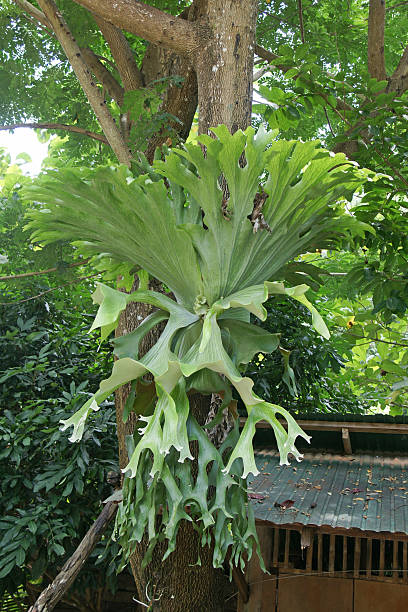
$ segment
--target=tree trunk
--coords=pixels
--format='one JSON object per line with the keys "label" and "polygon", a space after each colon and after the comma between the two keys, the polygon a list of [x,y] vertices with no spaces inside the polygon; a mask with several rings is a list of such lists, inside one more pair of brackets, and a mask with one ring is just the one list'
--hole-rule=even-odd
{"label": "tree trunk", "polygon": [[202,133],[219,124],[225,124],[233,132],[239,129],[245,129],[251,122],[252,87],[256,21],[258,10],[258,0],[209,0],[207,8],[206,17],[213,35],[203,47],[196,63],[199,103],[199,131]]}
{"label": "tree trunk", "polygon": [[[256,0],[212,0],[199,3],[197,17],[209,25],[212,35],[193,61],[197,76],[200,132],[208,132],[211,127],[224,123],[233,131],[244,129],[250,124],[251,116],[253,60],[255,41],[255,29],[258,4]],[[179,531],[176,549],[163,564],[162,557],[167,545],[156,547],[152,561],[145,570],[140,569],[147,543],[143,541],[131,559],[131,565],[141,602],[149,605],[148,598],[161,597],[154,605],[153,609],[168,612],[194,612],[204,610],[211,612],[224,610],[225,576],[219,571],[215,571],[212,566],[212,550],[200,550],[201,566],[195,566],[200,546],[195,532],[189,523],[184,523]],[[124,427],[122,420],[123,408],[127,393],[126,388],[117,394],[117,420],[121,468],[127,463],[125,435],[133,431],[137,420],[133,415]],[[127,309],[122,317],[117,331],[118,335],[132,331],[148,313],[146,305],[138,304]],[[204,423],[210,407],[210,397],[195,396],[189,400],[191,409],[200,423]],[[154,343],[157,337],[150,335],[145,341],[144,351]]]}

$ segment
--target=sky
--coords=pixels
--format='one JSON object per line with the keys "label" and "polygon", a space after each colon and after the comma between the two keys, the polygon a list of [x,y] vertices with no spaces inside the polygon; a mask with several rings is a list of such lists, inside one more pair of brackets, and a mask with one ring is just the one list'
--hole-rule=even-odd
{"label": "sky", "polygon": [[38,174],[41,168],[42,160],[46,157],[48,149],[48,143],[40,143],[34,130],[27,128],[17,128],[14,133],[6,132],[0,132],[0,148],[4,147],[11,156],[12,164],[15,160],[17,155],[24,152],[29,154],[32,161],[23,165],[22,169],[24,173],[34,176]]}

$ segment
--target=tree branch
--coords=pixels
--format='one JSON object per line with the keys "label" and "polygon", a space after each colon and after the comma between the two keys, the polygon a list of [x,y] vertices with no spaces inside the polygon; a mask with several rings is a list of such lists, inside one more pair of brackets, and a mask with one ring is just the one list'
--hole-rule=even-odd
{"label": "tree branch", "polygon": [[368,70],[371,77],[380,81],[386,79],[384,48],[385,11],[385,0],[370,0],[369,5],[368,30]]}
{"label": "tree branch", "polygon": [[15,0],[15,3],[22,8],[25,12],[31,16],[37,21],[39,22],[48,29],[52,31],[52,27],[45,14],[26,0]]}
{"label": "tree branch", "polygon": [[[285,73],[294,67],[289,65],[289,66],[277,64],[276,59],[280,57],[272,52],[258,45],[255,45],[255,53],[261,58],[267,61],[274,66],[280,70]],[[342,110],[353,110],[352,107],[342,100],[336,97],[337,103],[336,109],[328,102],[328,96],[320,92],[317,93],[324,99],[333,110],[339,109]],[[293,75],[293,79],[298,78],[299,74]],[[309,80],[309,82],[312,87],[313,83]],[[308,80],[304,79],[305,83]]]}
{"label": "tree branch", "polygon": [[302,0],[298,0],[298,6],[299,22],[301,39],[302,43],[305,43],[304,30],[303,15]]}
{"label": "tree branch", "polygon": [[40,122],[38,123],[18,123],[2,126],[0,126],[0,131],[13,130],[17,128],[45,129],[56,130],[60,130],[77,133],[87,136],[93,139],[101,142],[105,144],[109,144],[107,140],[103,134],[99,134],[80,127],[76,125],[69,125],[57,123]]}
{"label": "tree branch", "polygon": [[110,48],[117,69],[121,78],[124,90],[129,91],[136,90],[144,86],[142,75],[136,63],[130,46],[122,31],[98,15],[94,15],[95,20],[104,37]]}
{"label": "tree branch", "polygon": [[30,607],[29,612],[51,612],[72,584],[88,557],[99,541],[103,532],[116,513],[118,504],[112,501],[106,504],[100,514],[83,539],[74,553],[64,565],[61,571],[52,582],[40,595],[34,605]]}
{"label": "tree branch", "polygon": [[[15,275],[0,276],[0,281],[12,280],[30,277],[47,274],[59,271],[59,267],[54,267],[48,269],[39,271],[23,273]],[[66,269],[76,267],[87,264],[91,260],[88,257],[87,259],[72,263],[67,266],[66,265]]]}
{"label": "tree branch", "polygon": [[[97,55],[90,48],[82,48],[81,50],[88,64],[97,80],[102,84],[112,98],[120,105],[123,103],[123,91],[119,84],[116,80],[100,61]],[[40,25],[50,36],[55,37],[52,27],[50,23],[42,11],[39,10],[26,0],[14,0],[25,12],[27,17],[32,23]],[[104,61],[108,61],[105,57]]]}
{"label": "tree branch", "polygon": [[123,29],[156,45],[166,47],[184,55],[194,54],[202,45],[202,40],[204,31],[203,27],[166,13],[154,7],[136,0],[116,0],[113,8],[111,0],[74,0],[74,1],[118,28]]}
{"label": "tree branch", "polygon": [[271,64],[275,66],[283,72],[286,72],[293,67],[287,66],[276,64],[276,59],[280,56],[264,48],[257,44],[255,46],[255,53],[261,58],[267,61]]}
{"label": "tree branch", "polygon": [[111,73],[102,63],[91,49],[87,48],[80,48],[87,64],[98,81],[103,85],[110,97],[116,101],[119,106],[121,106],[123,102],[123,89]]}
{"label": "tree branch", "polygon": [[115,122],[106,105],[102,95],[96,86],[92,78],[90,71],[74,38],[61,14],[53,0],[38,0],[38,3],[42,9],[62,47],[94,112],[109,143],[116,155],[120,163],[130,165],[131,156],[128,148]]}
{"label": "tree branch", "polygon": [[59,289],[66,286],[74,284],[79,283],[90,278],[93,278],[102,274],[102,272],[95,272],[95,273],[69,281],[58,286],[50,288],[28,298],[23,299],[16,301],[4,302],[0,302],[0,306],[8,306],[12,304],[14,306],[18,304],[27,302],[38,298],[44,295]]}
{"label": "tree branch", "polygon": [[394,91],[400,94],[408,89],[408,44],[401,57],[397,67],[393,73],[390,79],[389,84],[387,89],[390,91]]}
{"label": "tree branch", "polygon": [[329,129],[332,135],[335,136],[335,134],[332,128],[332,127],[329,116],[327,112],[327,108],[325,106],[324,108],[324,112],[328,123]]}
{"label": "tree branch", "polygon": [[402,6],[404,6],[408,4],[408,1],[405,1],[398,3],[394,5],[390,6],[386,8],[386,11],[391,11],[396,9]]}

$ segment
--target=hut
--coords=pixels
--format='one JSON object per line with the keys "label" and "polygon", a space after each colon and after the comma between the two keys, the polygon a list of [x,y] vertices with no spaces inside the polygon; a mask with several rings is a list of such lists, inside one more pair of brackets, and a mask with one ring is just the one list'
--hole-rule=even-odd
{"label": "hut", "polygon": [[255,437],[256,461],[260,474],[250,482],[250,500],[254,509],[262,553],[269,574],[262,573],[255,554],[249,563],[244,576],[238,576],[235,581],[239,588],[238,612],[376,612],[405,612],[408,608],[408,419],[379,416],[315,416],[297,420],[305,430],[312,435],[312,445],[302,448],[305,457],[299,464],[295,461],[288,466],[281,466],[272,431],[260,424]]}

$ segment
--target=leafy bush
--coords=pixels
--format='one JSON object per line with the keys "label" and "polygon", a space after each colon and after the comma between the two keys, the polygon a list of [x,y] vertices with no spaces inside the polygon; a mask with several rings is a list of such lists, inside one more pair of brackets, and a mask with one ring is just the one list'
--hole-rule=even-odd
{"label": "leafy bush", "polygon": [[341,345],[336,337],[332,337],[328,340],[317,335],[310,324],[310,317],[306,308],[301,304],[284,301],[274,298],[266,303],[267,317],[261,326],[271,332],[279,330],[281,334],[280,345],[282,350],[269,354],[259,353],[249,365],[245,373],[255,381],[254,387],[255,391],[269,401],[283,405],[293,414],[309,412],[360,413],[367,407],[355,395],[342,374],[345,363],[342,357]]}
{"label": "leafy bush", "polygon": [[[116,469],[117,451],[114,410],[111,403],[88,425],[81,443],[73,446],[59,427],[59,421],[67,416],[85,400],[103,372],[108,371],[112,359],[104,349],[100,350],[97,361],[98,341],[88,335],[89,284],[64,286],[67,279],[66,267],[62,266],[58,274],[34,276],[17,280],[0,281],[1,298],[0,319],[0,598],[4,592],[15,593],[22,584],[30,590],[42,589],[42,582],[55,576],[101,510],[100,502],[112,492],[106,481],[107,471]],[[29,244],[23,230],[24,206],[18,195],[19,189],[14,180],[9,191],[3,190],[0,202],[0,230],[8,261],[0,270],[5,275],[57,264],[62,255],[72,257],[72,248],[65,246],[45,253]],[[104,587],[108,574],[108,584],[114,588],[113,567],[106,569],[116,551],[114,544],[104,553],[105,543],[101,543],[75,583],[75,600],[85,597],[86,588],[93,590]],[[34,299],[30,298],[50,289],[56,289]],[[50,259],[52,253],[60,255],[57,261]]]}

